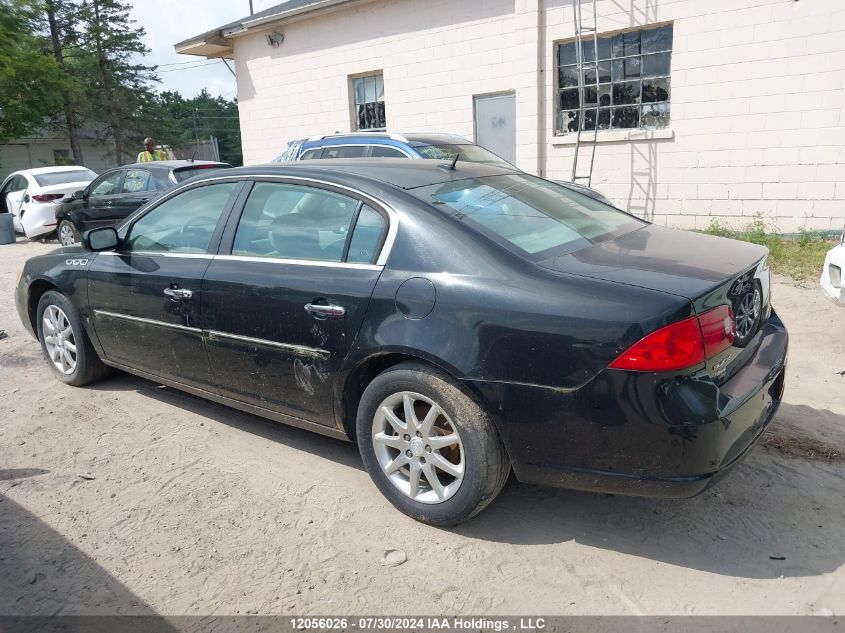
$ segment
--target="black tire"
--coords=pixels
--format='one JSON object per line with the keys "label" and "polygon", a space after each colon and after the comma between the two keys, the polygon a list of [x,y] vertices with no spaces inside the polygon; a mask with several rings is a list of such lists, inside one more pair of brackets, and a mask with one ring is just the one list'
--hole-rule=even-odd
{"label": "black tire", "polygon": [[[73,223],[68,220],[62,220],[57,227],[57,236],[58,240],[62,246],[70,246],[81,242],[81,238],[79,232]],[[73,243],[65,243],[65,235],[70,235],[74,239]]]}
{"label": "black tire", "polygon": [[[457,382],[444,373],[422,363],[402,363],[381,373],[365,389],[357,413],[356,433],[360,452],[366,468],[375,484],[386,498],[400,511],[421,522],[438,526],[452,526],[471,518],[492,502],[507,482],[510,466],[504,447],[490,418],[476,402],[464,392]],[[413,392],[431,400],[448,416],[448,422],[459,435],[462,448],[463,475],[456,491],[445,500],[425,503],[416,500],[393,484],[379,462],[374,446],[373,425],[380,406],[388,399],[404,392]]]}
{"label": "black tire", "polygon": [[[44,355],[55,376],[61,381],[72,386],[81,386],[105,377],[111,371],[102,362],[94,349],[88,336],[83,326],[82,320],[77,309],[64,295],[56,291],[47,291],[41,298],[37,307],[36,318],[37,331]],[[66,340],[71,341],[75,349],[75,368],[67,373],[59,369],[51,357],[46,339],[49,332],[45,334],[45,315],[50,307],[57,308],[64,314],[71,329],[71,333]]]}

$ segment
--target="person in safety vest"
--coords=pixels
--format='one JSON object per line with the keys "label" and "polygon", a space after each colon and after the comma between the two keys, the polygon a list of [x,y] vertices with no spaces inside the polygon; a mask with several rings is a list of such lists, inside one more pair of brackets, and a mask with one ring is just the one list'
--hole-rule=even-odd
{"label": "person in safety vest", "polygon": [[155,150],[155,140],[149,137],[144,140],[144,145],[145,151],[139,152],[136,162],[140,163],[165,160],[168,159],[167,154],[162,150]]}

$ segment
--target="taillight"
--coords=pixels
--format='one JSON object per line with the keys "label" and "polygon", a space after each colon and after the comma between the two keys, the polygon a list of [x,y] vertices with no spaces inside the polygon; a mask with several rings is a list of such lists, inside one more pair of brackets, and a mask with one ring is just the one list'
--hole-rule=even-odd
{"label": "taillight", "polygon": [[48,202],[63,198],[65,194],[61,193],[57,193],[55,194],[40,194],[32,196],[32,200],[39,202]]}
{"label": "taillight", "polygon": [[661,328],[641,339],[612,362],[609,367],[615,369],[656,372],[681,370],[700,364],[732,345],[735,325],[732,311],[729,306],[721,306],[708,311],[697,317],[693,316]]}
{"label": "taillight", "polygon": [[698,318],[702,332],[706,358],[711,358],[729,347],[733,344],[735,332],[735,321],[733,312],[730,306],[725,305],[705,312]]}

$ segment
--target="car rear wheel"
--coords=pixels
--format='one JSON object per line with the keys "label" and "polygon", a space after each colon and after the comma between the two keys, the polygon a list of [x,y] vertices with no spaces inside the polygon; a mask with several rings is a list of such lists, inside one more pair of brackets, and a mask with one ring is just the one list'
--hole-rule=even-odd
{"label": "car rear wheel", "polygon": [[66,384],[80,386],[102,378],[109,372],[96,353],[83,327],[79,312],[65,296],[56,291],[48,291],[40,299],[37,310],[37,329],[43,352],[57,378]]}
{"label": "car rear wheel", "polygon": [[70,221],[64,220],[59,224],[57,234],[58,232],[58,239],[63,246],[72,246],[80,242],[80,236],[75,226]]}
{"label": "car rear wheel", "polygon": [[441,526],[455,525],[476,515],[496,497],[506,482],[510,471],[510,465],[496,430],[486,413],[447,375],[421,364],[403,363],[380,374],[366,387],[358,410],[356,434],[365,467],[376,485],[394,506],[411,517],[425,523]]}

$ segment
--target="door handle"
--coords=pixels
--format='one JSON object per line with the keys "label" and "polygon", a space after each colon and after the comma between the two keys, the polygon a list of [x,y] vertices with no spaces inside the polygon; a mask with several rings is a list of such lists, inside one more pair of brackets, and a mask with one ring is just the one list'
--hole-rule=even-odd
{"label": "door handle", "polygon": [[105,207],[106,206],[112,206],[114,201],[108,200],[103,203]]}
{"label": "door handle", "polygon": [[165,288],[163,291],[164,294],[174,300],[190,299],[193,295],[192,291],[187,289],[171,288]]}
{"label": "door handle", "polygon": [[308,303],[303,308],[315,318],[320,319],[332,318],[337,319],[345,317],[345,308],[338,305],[323,305]]}

